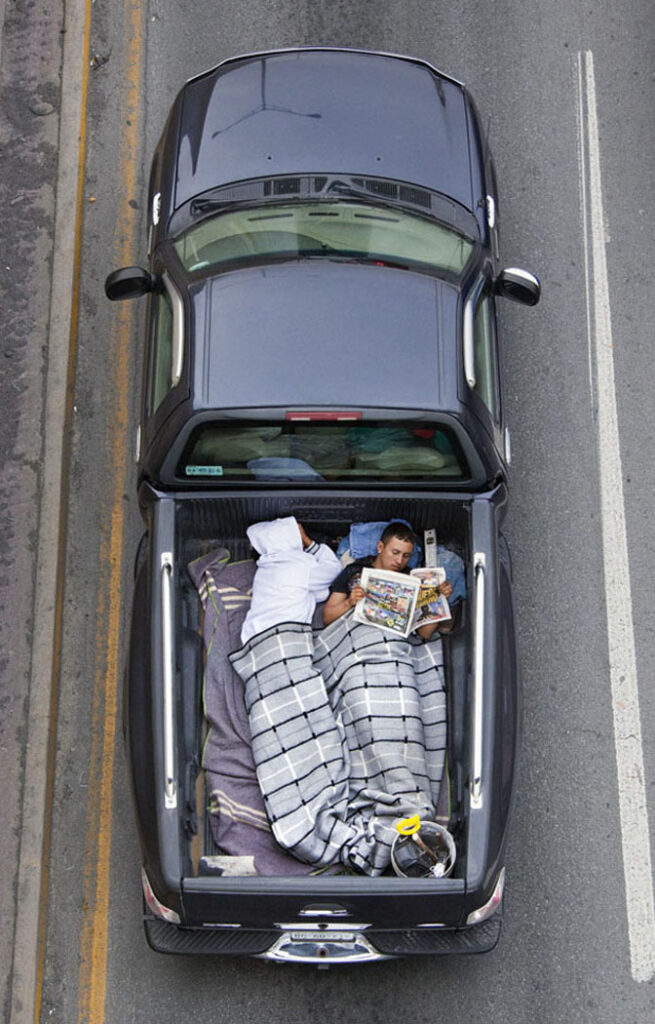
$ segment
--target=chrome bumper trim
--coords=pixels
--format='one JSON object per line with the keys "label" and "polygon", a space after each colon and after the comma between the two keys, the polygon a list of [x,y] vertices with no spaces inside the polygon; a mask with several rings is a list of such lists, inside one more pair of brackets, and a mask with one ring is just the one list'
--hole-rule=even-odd
{"label": "chrome bumper trim", "polygon": [[275,961],[305,963],[316,965],[324,965],[332,963],[346,964],[387,960],[393,957],[378,952],[361,932],[369,926],[365,924],[332,924],[325,926],[301,922],[297,924],[288,924],[278,925],[283,931],[266,953],[259,954],[259,958]]}

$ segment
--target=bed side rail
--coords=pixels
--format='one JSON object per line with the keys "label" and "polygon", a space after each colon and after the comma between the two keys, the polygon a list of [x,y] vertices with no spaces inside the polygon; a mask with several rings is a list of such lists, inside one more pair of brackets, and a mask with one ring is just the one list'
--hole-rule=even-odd
{"label": "bed side rail", "polygon": [[484,641],[485,607],[486,557],[482,551],[474,553],[473,568],[474,583],[473,664],[474,675],[473,680],[472,735],[470,794],[470,805],[473,809],[482,807],[483,790],[482,746],[484,713]]}
{"label": "bed side rail", "polygon": [[177,781],[175,764],[174,679],[173,650],[174,597],[173,576],[174,570],[172,552],[168,551],[161,554],[160,573],[162,628],[163,727],[164,737],[164,796],[166,808],[171,809],[177,807]]}

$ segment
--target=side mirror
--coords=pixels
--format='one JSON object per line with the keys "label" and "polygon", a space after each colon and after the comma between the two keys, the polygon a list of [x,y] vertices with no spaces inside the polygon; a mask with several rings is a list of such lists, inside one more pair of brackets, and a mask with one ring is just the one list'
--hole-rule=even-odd
{"label": "side mirror", "polygon": [[115,301],[136,298],[155,290],[156,284],[156,277],[146,270],[140,267],[125,267],[117,270],[109,274],[105,282],[105,292],[108,299]]}
{"label": "side mirror", "polygon": [[496,279],[494,287],[496,294],[526,305],[533,306],[539,302],[541,291],[541,286],[537,277],[529,272],[518,268],[505,268]]}

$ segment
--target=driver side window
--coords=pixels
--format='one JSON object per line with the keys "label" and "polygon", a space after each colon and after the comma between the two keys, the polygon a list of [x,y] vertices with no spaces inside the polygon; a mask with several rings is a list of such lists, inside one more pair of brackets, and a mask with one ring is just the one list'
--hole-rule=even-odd
{"label": "driver side window", "polygon": [[474,358],[476,383],[475,389],[489,410],[495,420],[499,420],[500,413],[497,350],[496,344],[495,317],[492,297],[484,291],[476,303],[474,315]]}
{"label": "driver side window", "polygon": [[173,310],[170,296],[166,289],[162,289],[154,298],[155,307],[154,314],[153,350],[151,388],[150,414],[154,414],[170,389],[172,382],[173,318]]}

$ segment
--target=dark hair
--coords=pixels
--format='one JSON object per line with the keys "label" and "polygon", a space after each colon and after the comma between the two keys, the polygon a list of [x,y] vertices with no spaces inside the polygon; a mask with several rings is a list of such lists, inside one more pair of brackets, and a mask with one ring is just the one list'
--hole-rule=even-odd
{"label": "dark hair", "polygon": [[398,521],[396,522],[391,522],[384,530],[381,535],[380,540],[383,545],[386,545],[393,537],[405,542],[410,542],[413,546],[416,542],[416,537],[412,530],[403,522]]}

